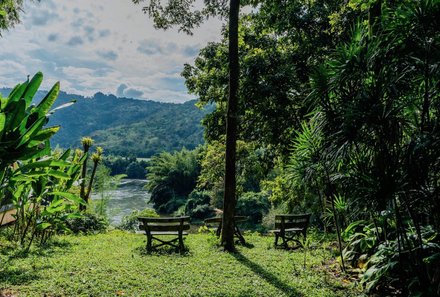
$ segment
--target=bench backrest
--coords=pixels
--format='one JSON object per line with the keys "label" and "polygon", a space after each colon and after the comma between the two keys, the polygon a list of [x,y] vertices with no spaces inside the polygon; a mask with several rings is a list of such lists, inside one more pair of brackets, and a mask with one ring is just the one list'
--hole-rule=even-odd
{"label": "bench backrest", "polygon": [[288,214],[283,214],[281,215],[276,215],[275,218],[275,228],[278,229],[282,230],[286,229],[295,228],[306,230],[308,226],[310,219],[311,214],[302,214],[298,215]]}
{"label": "bench backrest", "polygon": [[140,224],[139,228],[147,232],[156,231],[182,231],[190,229],[190,217],[186,216],[181,217],[163,217],[159,218],[147,217],[138,217]]}

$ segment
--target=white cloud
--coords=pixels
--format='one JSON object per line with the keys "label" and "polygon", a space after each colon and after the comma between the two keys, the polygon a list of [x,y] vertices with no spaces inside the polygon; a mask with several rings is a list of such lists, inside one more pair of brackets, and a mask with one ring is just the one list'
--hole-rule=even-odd
{"label": "white cloud", "polygon": [[[142,6],[133,4],[129,1],[113,0],[79,0],[75,1],[61,0],[46,0],[39,2],[27,2],[22,24],[4,33],[0,41],[0,78],[2,85],[11,86],[26,79],[27,75],[41,70],[45,75],[44,88],[50,88],[56,80],[61,81],[63,91],[89,96],[97,92],[110,93],[144,99],[173,102],[183,102],[195,97],[187,94],[184,81],[180,76],[184,63],[192,63],[198,52],[209,41],[220,40],[221,21],[211,19],[194,32],[194,36],[188,36],[175,30],[163,31],[154,29],[152,22],[142,11]],[[121,85],[126,85],[122,91],[116,92]]]}

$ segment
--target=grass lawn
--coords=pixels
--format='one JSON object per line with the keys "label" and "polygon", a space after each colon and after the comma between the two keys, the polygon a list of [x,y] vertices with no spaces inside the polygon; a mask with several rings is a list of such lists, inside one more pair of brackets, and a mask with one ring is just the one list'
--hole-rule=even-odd
{"label": "grass lawn", "polygon": [[329,273],[329,265],[323,266],[322,262],[329,259],[330,254],[323,249],[311,249],[307,255],[307,268],[303,269],[304,254],[303,250],[287,251],[273,249],[273,238],[254,235],[245,236],[250,246],[238,248],[238,253],[232,254],[223,252],[214,245],[215,239],[211,234],[190,234],[185,241],[189,251],[183,255],[164,251],[150,255],[144,254],[145,236],[117,231],[112,231],[105,234],[85,236],[60,236],[49,247],[32,249],[28,255],[23,255],[15,250],[1,247],[0,260],[0,296],[243,296],[361,296],[360,292],[351,285]]}

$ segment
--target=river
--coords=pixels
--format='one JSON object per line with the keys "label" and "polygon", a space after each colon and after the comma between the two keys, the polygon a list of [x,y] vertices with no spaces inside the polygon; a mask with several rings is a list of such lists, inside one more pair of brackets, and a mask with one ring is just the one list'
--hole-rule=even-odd
{"label": "river", "polygon": [[[148,203],[150,196],[149,192],[144,188],[147,181],[146,180],[130,179],[123,179],[117,189],[109,191],[105,195],[109,197],[109,201],[107,207],[107,211],[111,226],[112,225],[118,225],[121,221],[122,217],[130,213],[134,210],[141,210],[147,208],[147,207],[152,208],[152,205]],[[97,194],[92,195],[92,199],[96,199],[99,198]]]}

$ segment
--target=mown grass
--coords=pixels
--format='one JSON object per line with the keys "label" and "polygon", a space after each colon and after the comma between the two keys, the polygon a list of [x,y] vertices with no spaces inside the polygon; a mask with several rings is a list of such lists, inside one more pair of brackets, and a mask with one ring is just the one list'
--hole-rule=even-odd
{"label": "mown grass", "polygon": [[26,256],[15,249],[3,248],[0,255],[0,296],[6,292],[15,296],[244,296],[357,296],[361,294],[352,287],[325,270],[329,267],[321,265],[329,256],[329,252],[323,249],[310,249],[305,270],[303,267],[304,255],[303,250],[287,251],[272,248],[273,238],[253,235],[247,236],[248,246],[238,247],[238,253],[230,254],[219,250],[214,244],[215,238],[208,234],[190,234],[186,240],[188,252],[183,255],[165,250],[149,255],[145,253],[145,236],[117,231],[89,236],[63,236],[58,238],[48,247],[32,249]]}

